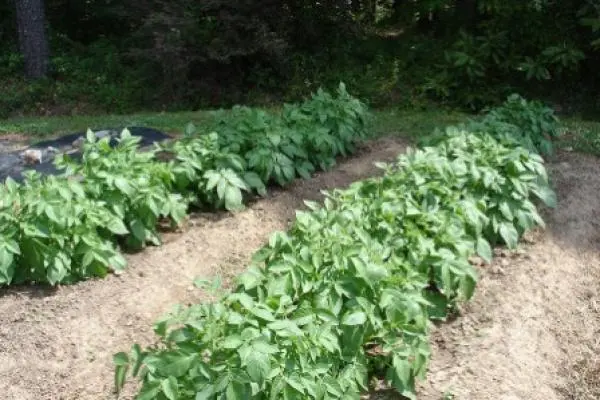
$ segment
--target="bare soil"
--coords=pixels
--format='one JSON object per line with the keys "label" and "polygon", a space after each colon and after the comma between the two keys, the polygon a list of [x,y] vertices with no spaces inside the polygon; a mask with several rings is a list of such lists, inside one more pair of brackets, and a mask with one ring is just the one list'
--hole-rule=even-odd
{"label": "bare soil", "polygon": [[419,399],[430,400],[454,399],[469,400],[600,400],[600,159],[573,153],[563,153],[548,166],[559,197],[558,208],[544,212],[548,229],[527,235],[525,244],[516,252],[501,251],[492,265],[480,268],[480,280],[475,297],[454,321],[440,325],[433,334],[433,356],[427,380],[419,390]]}
{"label": "bare soil", "polygon": [[[405,143],[399,140],[383,139],[368,144],[357,156],[340,163],[333,171],[316,175],[313,179],[297,181],[285,190],[275,191],[267,198],[257,201],[244,211],[234,214],[214,214],[196,215],[183,233],[165,235],[163,245],[128,256],[129,266],[125,273],[100,280],[93,280],[55,289],[32,287],[0,289],[0,398],[8,400],[101,400],[114,398],[112,354],[121,351],[128,351],[133,343],[152,344],[156,338],[151,328],[154,321],[175,305],[202,301],[206,296],[192,285],[195,278],[220,275],[227,279],[242,271],[253,252],[266,242],[273,231],[285,229],[294,218],[295,210],[303,207],[303,200],[318,200],[321,196],[320,190],[344,186],[377,173],[373,163],[377,161],[391,161],[405,149]],[[130,385],[125,397],[130,399],[135,387]]]}
{"label": "bare soil", "polygon": [[[461,316],[435,327],[432,339],[433,356],[427,380],[419,386],[419,399],[430,400],[456,399],[467,400],[585,400],[600,399],[600,159],[566,152],[548,165],[560,198],[557,210],[544,210],[548,229],[531,233],[521,248],[513,253],[499,249],[494,264],[480,267],[480,283],[473,300],[461,310]],[[184,233],[166,235],[164,245],[128,257],[130,266],[124,274],[53,290],[36,288],[0,289],[0,393],[7,400],[69,399],[100,400],[112,398],[112,353],[129,349],[131,343],[150,344],[155,340],[150,325],[174,304],[197,302],[207,298],[191,285],[195,277],[221,275],[230,278],[243,270],[252,252],[265,242],[271,232],[286,228],[304,199],[319,199],[319,190],[341,186],[376,173],[373,162],[392,159],[406,147],[398,140],[386,139],[371,143],[359,156],[342,163],[333,172],[323,173],[308,181],[299,181],[286,190],[277,192],[237,214],[211,214],[196,216]],[[398,398],[381,393],[372,398]],[[136,389],[129,385],[130,395]]]}

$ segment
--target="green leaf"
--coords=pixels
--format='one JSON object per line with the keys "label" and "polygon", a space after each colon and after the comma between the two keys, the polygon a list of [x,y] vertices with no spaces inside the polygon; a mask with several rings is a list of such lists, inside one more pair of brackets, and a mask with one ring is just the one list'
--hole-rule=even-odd
{"label": "green leaf", "polygon": [[110,219],[106,225],[106,228],[116,235],[125,235],[129,233],[129,231],[121,219],[116,216],[115,216]]}
{"label": "green leaf", "polygon": [[395,376],[400,382],[404,388],[408,387],[410,385],[412,370],[410,362],[406,359],[400,356],[393,356],[393,365]]}
{"label": "green leaf", "polygon": [[114,181],[115,186],[122,192],[128,196],[130,197],[134,195],[134,190],[133,188],[125,178],[121,177],[117,177]]}
{"label": "green leaf", "polygon": [[196,393],[195,400],[211,400],[214,394],[214,386],[212,385],[207,385],[200,391]]}
{"label": "green leaf", "polygon": [[235,381],[231,381],[227,387],[225,395],[226,400],[244,400],[248,398],[245,386]]}
{"label": "green leaf", "polygon": [[476,248],[477,254],[481,257],[489,264],[492,260],[493,256],[493,252],[489,242],[482,237],[477,238]]}
{"label": "green leaf", "polygon": [[342,320],[342,324],[348,326],[361,325],[365,323],[367,318],[366,313],[361,311],[358,311],[353,313],[345,315]]}
{"label": "green leaf", "polygon": [[285,382],[296,391],[301,394],[305,395],[305,387],[301,380],[297,377],[293,375],[292,376],[286,377]]}
{"label": "green leaf", "polygon": [[216,187],[219,182],[222,178],[221,174],[213,170],[209,170],[211,171],[207,171],[204,175],[204,178],[208,180],[205,186],[206,190],[211,190]]}
{"label": "green leaf", "polygon": [[236,349],[241,346],[244,343],[239,335],[232,335],[225,338],[222,343],[222,347],[226,349]]}
{"label": "green leaf", "polygon": [[233,186],[243,190],[247,190],[249,188],[248,187],[244,181],[240,178],[236,172],[230,169],[226,169],[221,172],[222,176],[226,178],[229,183]]}
{"label": "green leaf", "polygon": [[0,247],[0,284],[10,284],[13,278],[15,271],[16,265],[15,265],[13,253],[4,248]]}
{"label": "green leaf", "polygon": [[225,208],[230,211],[238,210],[243,208],[242,192],[238,187],[229,185],[225,190],[224,196],[225,204]]}
{"label": "green leaf", "polygon": [[473,295],[475,290],[476,284],[477,283],[475,279],[468,275],[461,277],[460,286],[461,292],[464,297],[465,301],[471,299]]}
{"label": "green leaf", "polygon": [[144,386],[141,392],[136,398],[135,400],[155,400],[157,396],[160,392],[161,391],[161,387],[160,382],[153,382],[153,384],[148,385]]}
{"label": "green leaf", "polygon": [[499,233],[505,243],[509,248],[513,249],[517,247],[519,236],[517,231],[512,223],[503,222],[499,224]]}
{"label": "green leaf", "polygon": [[508,220],[513,220],[514,218],[513,214],[509,205],[507,202],[501,202],[499,208],[503,216]]}
{"label": "green leaf", "polygon": [[279,352],[279,348],[277,346],[273,345],[270,344],[260,340],[256,341],[252,344],[253,350],[258,352],[260,353],[271,354],[275,354]]}
{"label": "green leaf", "polygon": [[[19,245],[17,241],[6,238],[3,240],[5,240],[2,244],[3,247],[11,253],[14,254],[21,254]],[[1,266],[1,261],[0,264]]]}
{"label": "green leaf", "polygon": [[143,223],[140,219],[134,219],[134,220],[130,222],[130,229],[133,236],[140,242],[144,243],[146,239],[146,229]]}
{"label": "green leaf", "polygon": [[268,328],[274,330],[278,335],[286,337],[289,336],[303,336],[303,331],[299,328],[297,324],[292,321],[288,320],[278,320],[267,325]]}
{"label": "green leaf", "polygon": [[171,376],[168,378],[164,379],[161,383],[161,387],[162,391],[167,398],[167,399],[172,400],[177,400],[179,396],[178,395],[178,385],[177,380],[175,377]]}
{"label": "green leaf", "polygon": [[259,175],[253,172],[246,172],[243,178],[247,185],[251,188],[255,190],[258,194],[262,196],[266,195],[266,188],[264,183],[260,177],[259,176]]}
{"label": "green leaf", "polygon": [[188,356],[184,355],[179,355],[175,356],[173,360],[168,364],[161,368],[161,373],[167,376],[172,376],[176,378],[180,377],[186,374],[199,357],[195,354],[193,354]]}
{"label": "green leaf", "polygon": [[56,222],[54,223],[60,224],[61,222],[55,212],[54,207],[49,204],[48,203],[44,209],[45,213],[51,221]]}
{"label": "green leaf", "polygon": [[51,285],[55,285],[57,283],[62,281],[67,275],[69,271],[70,267],[70,258],[63,254],[59,253],[51,260],[47,272],[46,276],[48,281]]}
{"label": "green leaf", "polygon": [[252,308],[248,310],[254,315],[257,317],[267,321],[271,322],[275,321],[275,317],[273,315],[270,311],[263,308],[253,307]]}
{"label": "green leaf", "polygon": [[133,377],[137,376],[140,370],[142,365],[145,358],[145,353],[142,353],[142,351],[140,345],[136,344],[135,343],[132,347],[131,352],[131,357],[133,365],[132,374]]}
{"label": "green leaf", "polygon": [[549,186],[544,185],[542,186],[537,186],[532,190],[535,195],[547,206],[554,209],[557,205],[557,199],[556,194]]}
{"label": "green leaf", "polygon": [[127,371],[128,371],[128,366],[126,365],[120,365],[115,368],[114,383],[115,389],[117,393],[120,393],[125,383]]}
{"label": "green leaf", "polygon": [[246,369],[252,381],[261,384],[265,381],[271,370],[271,366],[268,354],[262,353],[255,349],[251,352],[246,360]]}
{"label": "green leaf", "polygon": [[116,353],[113,357],[113,363],[118,366],[125,366],[129,364],[129,359],[127,354],[123,352],[118,352],[120,353]]}
{"label": "green leaf", "polygon": [[129,367],[129,362],[127,354],[121,352],[113,355],[113,363],[116,365],[114,379],[114,383],[117,393],[119,393],[123,387],[126,379],[126,375]]}

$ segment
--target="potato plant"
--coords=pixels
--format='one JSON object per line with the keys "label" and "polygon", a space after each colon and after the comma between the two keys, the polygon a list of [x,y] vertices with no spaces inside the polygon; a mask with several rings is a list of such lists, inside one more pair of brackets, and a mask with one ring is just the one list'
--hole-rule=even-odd
{"label": "potato plant", "polygon": [[299,105],[285,105],[281,115],[272,114],[262,110],[245,107],[235,107],[232,115],[222,113],[218,115],[213,129],[220,133],[219,140],[222,151],[242,155],[246,161],[247,169],[260,177],[266,185],[274,182],[282,187],[297,177],[307,178],[317,169],[326,170],[334,166],[336,157],[349,155],[355,151],[356,144],[367,136],[367,111],[365,105],[347,93],[344,83],[339,85],[336,97],[322,90],[318,90],[310,99]]}
{"label": "potato plant", "polygon": [[30,173],[22,186],[9,179],[0,189],[0,231],[3,240],[0,245],[0,284],[20,283],[30,281],[54,284],[61,282],[71,282],[88,276],[105,276],[109,270],[122,270],[125,266],[125,261],[111,241],[106,241],[103,231],[118,235],[127,233],[127,228],[119,217],[108,210],[105,203],[86,197],[83,185],[76,181],[50,177],[44,180],[38,173]]}
{"label": "potato plant", "polygon": [[86,197],[103,201],[115,215],[123,221],[128,230],[124,234],[126,248],[139,249],[149,242],[157,245],[161,242],[157,230],[158,221],[162,218],[169,218],[176,224],[180,222],[186,214],[187,205],[182,196],[170,190],[173,179],[173,173],[165,163],[156,162],[153,151],[140,152],[138,148],[140,138],[132,136],[128,130],[124,130],[116,147],[110,147],[110,136],[98,140],[90,131],[84,144],[82,162],[69,162],[64,155],[56,164],[66,168],[66,178],[81,176]]}
{"label": "potato plant", "polygon": [[472,128],[490,132],[498,136],[508,135],[519,141],[521,145],[530,150],[545,155],[551,155],[553,151],[553,140],[559,136],[558,121],[553,109],[537,101],[529,101],[514,93],[500,106],[490,110],[479,124],[475,124]]}
{"label": "potato plant", "polygon": [[[553,154],[553,142],[559,135],[559,121],[552,109],[537,101],[529,101],[514,93],[501,105],[490,110],[481,118],[470,120],[466,123],[454,128],[471,132],[485,133],[501,141],[515,141],[528,150],[546,156]],[[445,139],[446,131],[437,129],[434,134],[420,140],[422,145],[434,145]]]}
{"label": "potato plant", "polygon": [[304,104],[287,106],[282,115],[236,106],[229,117],[217,120],[215,132],[199,135],[190,124],[182,140],[146,151],[139,151],[139,140],[124,129],[115,147],[111,147],[109,137],[98,139],[90,131],[85,140],[81,162],[65,156],[57,157],[55,165],[65,172],[60,176],[45,178],[31,173],[23,186],[9,180],[0,190],[0,285],[30,281],[54,284],[70,282],[92,276],[102,276],[112,269],[123,269],[125,262],[116,245],[136,251],[148,244],[160,245],[159,224],[169,219],[176,226],[186,215],[190,204],[205,208],[235,210],[242,208],[249,196],[266,194],[266,187],[272,183],[284,185],[297,177],[307,177],[318,168],[330,168],[336,156],[348,154],[365,135],[366,108],[340,85],[336,98],[321,90]]}
{"label": "potato plant", "polygon": [[175,190],[181,193],[189,192],[195,199],[195,203],[200,206],[208,206],[212,208],[225,208],[229,210],[235,210],[243,207],[243,192],[255,192],[261,195],[267,193],[264,183],[257,174],[247,170],[245,160],[239,155],[220,148],[219,143],[219,135],[215,132],[198,137],[191,137],[175,143],[170,150],[175,157],[168,166],[173,173]]}
{"label": "potato plant", "polygon": [[486,134],[449,130],[437,146],[411,150],[392,165],[383,165],[385,176],[355,183],[351,187],[328,194],[322,206],[308,202],[309,211],[297,212],[296,222],[287,233],[277,232],[254,256],[251,264],[232,290],[214,302],[180,309],[156,323],[155,330],[162,340],[160,347],[144,350],[135,344],[130,353],[115,354],[115,385],[121,389],[129,373],[142,379],[141,399],[359,399],[372,375],[382,377],[403,396],[415,399],[415,381],[424,377],[430,355],[428,337],[431,318],[443,318],[449,307],[472,298],[478,276],[468,257],[478,253],[489,261],[492,256],[491,246],[501,240],[513,248],[523,231],[543,223],[532,200],[537,198],[552,206],[554,199],[541,158],[520,147],[515,140],[499,141]]}

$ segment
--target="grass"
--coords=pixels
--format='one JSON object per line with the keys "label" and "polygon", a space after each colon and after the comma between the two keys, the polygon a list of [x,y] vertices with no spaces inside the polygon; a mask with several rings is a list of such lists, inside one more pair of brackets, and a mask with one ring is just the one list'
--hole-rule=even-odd
{"label": "grass", "polygon": [[430,134],[437,128],[460,123],[465,121],[470,115],[458,112],[439,109],[425,110],[402,110],[384,109],[374,111],[373,133],[375,136],[392,135],[413,138],[418,138]]}
{"label": "grass", "polygon": [[[83,132],[88,129],[115,128],[127,126],[148,126],[172,134],[181,133],[187,123],[192,122],[201,130],[203,126],[207,126],[211,119],[211,111],[198,111],[151,113],[139,113],[127,115],[33,117],[15,118],[0,120],[0,136],[14,134],[26,136],[33,142],[44,138],[77,132]],[[431,133],[437,127],[460,122],[466,120],[467,114],[442,110],[412,111],[388,109],[374,110],[372,131],[375,136],[392,135],[415,138]]]}
{"label": "grass", "polygon": [[38,139],[70,133],[84,131],[90,128],[97,129],[130,126],[148,126],[169,133],[181,133],[188,122],[194,122],[197,126],[201,126],[209,121],[211,112],[205,111],[160,113],[139,113],[127,115],[72,116],[40,117],[29,117],[0,120],[0,136],[8,134],[15,134],[24,135],[33,139]]}
{"label": "grass", "polygon": [[[196,111],[151,113],[138,113],[126,115],[74,116],[48,117],[29,117],[0,120],[0,137],[9,134],[19,134],[30,138],[32,142],[48,137],[77,132],[82,132],[89,128],[97,129],[130,126],[148,126],[172,134],[181,133],[187,123],[192,122],[201,130],[203,126],[207,126],[212,118],[209,110]],[[436,128],[456,124],[464,121],[470,116],[464,113],[440,109],[418,110],[400,110],[388,108],[373,111],[374,116],[372,130],[374,136],[393,135],[414,139],[430,134]],[[588,121],[576,118],[563,118],[564,137],[559,145],[563,147],[569,147],[573,150],[600,156],[600,121]]]}
{"label": "grass", "polygon": [[565,119],[563,122],[563,127],[564,137],[562,143],[562,147],[569,147],[576,151],[600,156],[600,121],[589,121],[577,119]]}

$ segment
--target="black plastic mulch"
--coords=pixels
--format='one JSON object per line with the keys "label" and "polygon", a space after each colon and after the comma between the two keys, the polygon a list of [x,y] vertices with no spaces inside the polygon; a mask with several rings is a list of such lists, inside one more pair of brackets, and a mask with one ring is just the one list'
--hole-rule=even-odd
{"label": "black plastic mulch", "polygon": [[[61,172],[53,165],[53,160],[43,161],[42,163],[29,166],[22,165],[20,157],[21,150],[0,154],[0,181],[4,182],[7,177],[10,177],[16,181],[20,182],[24,179],[23,172],[30,170],[34,170],[44,175],[55,175]],[[141,136],[140,147],[145,147],[173,138],[162,132],[152,128],[142,127],[127,127],[133,136]],[[45,149],[52,147],[61,150],[72,147],[73,142],[82,136],[85,138],[86,132],[77,132],[79,133],[68,134],[55,139],[42,141],[30,147],[30,149]],[[117,137],[111,136],[110,146],[114,147],[118,143],[117,138],[123,128],[106,128],[104,129],[94,129],[93,132],[106,131],[112,131],[116,133]],[[77,160],[81,158],[81,151],[70,154],[70,157]]]}

